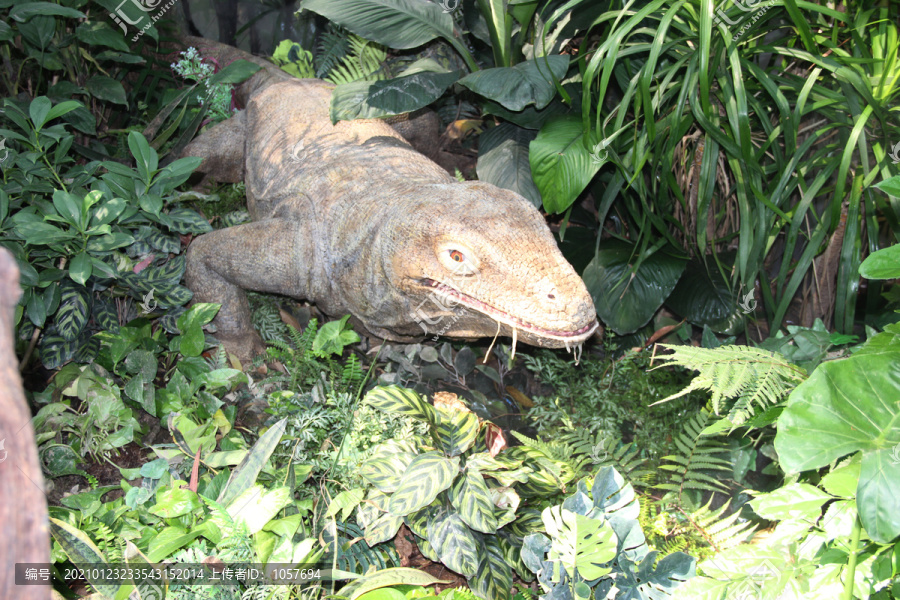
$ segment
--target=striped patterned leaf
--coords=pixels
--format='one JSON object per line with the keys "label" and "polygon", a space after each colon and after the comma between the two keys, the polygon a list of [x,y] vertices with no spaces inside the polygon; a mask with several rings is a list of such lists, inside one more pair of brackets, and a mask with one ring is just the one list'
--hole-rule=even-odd
{"label": "striped patterned leaf", "polygon": [[405,472],[411,462],[417,454],[409,442],[399,442],[391,440],[378,446],[372,458],[366,461],[360,471],[361,476],[374,485],[381,491],[385,493],[393,493],[398,489],[400,482],[400,475]]}
{"label": "striped patterned leaf", "polygon": [[410,568],[396,567],[380,570],[356,579],[343,587],[340,591],[340,595],[350,600],[355,600],[367,592],[377,589],[395,585],[425,586],[437,583],[449,583],[449,581],[439,580],[424,571]]}
{"label": "striped patterned leaf", "polygon": [[476,415],[471,412],[456,410],[443,404],[436,412],[437,418],[437,423],[435,427],[435,432],[443,450],[448,456],[457,456],[472,447],[476,441],[479,429],[479,421]]}
{"label": "striped patterned leaf", "polygon": [[496,537],[505,561],[509,565],[513,568],[518,576],[523,580],[527,582],[533,581],[534,575],[528,568],[523,561],[521,557],[523,539],[508,534],[503,531],[499,531]]}
{"label": "striped patterned leaf", "polygon": [[420,509],[432,503],[439,493],[450,487],[459,470],[459,458],[455,457],[448,459],[438,452],[434,451],[419,455],[411,461],[401,478],[399,488],[393,493],[389,506],[389,512],[394,515],[403,516]]}
{"label": "striped patterned leaf", "polygon": [[467,577],[472,577],[477,573],[479,564],[479,556],[478,549],[480,540],[475,538],[476,534],[469,529],[458,514],[444,509],[428,523],[428,540],[440,558],[442,563],[450,569]]}
{"label": "striped patterned leaf", "polygon": [[423,537],[415,540],[422,555],[433,562],[440,563],[440,557],[431,545],[427,538]]}
{"label": "striped patterned leaf", "polygon": [[497,536],[484,536],[484,543],[480,550],[477,571],[468,581],[470,589],[479,597],[485,600],[508,600],[513,581],[512,570],[506,560],[503,550],[497,540]]}
{"label": "striped patterned leaf", "polygon": [[364,529],[377,520],[387,512],[387,507],[390,497],[375,489],[370,489],[368,496],[358,507],[357,512],[357,523]]}
{"label": "striped patterned leaf", "polygon": [[59,335],[66,341],[72,341],[78,338],[88,321],[91,314],[90,298],[84,286],[64,281],[60,286],[60,301],[55,321]]}
{"label": "striped patterned leaf", "polygon": [[[52,535],[75,566],[83,566],[86,570],[88,565],[106,564],[106,560],[104,555],[85,533],[70,524],[50,517],[50,531]],[[97,583],[92,583],[97,591],[106,596],[114,596],[119,590],[120,585]]]}
{"label": "striped patterned leaf", "polygon": [[437,513],[440,506],[439,502],[436,501],[428,506],[418,511],[409,514],[404,517],[404,522],[411,531],[417,536],[423,538],[427,537],[427,524]]}
{"label": "striped patterned leaf", "polygon": [[483,533],[492,534],[496,532],[498,525],[490,492],[480,472],[473,469],[468,469],[464,477],[460,477],[452,488],[450,495],[451,502],[466,525],[475,530]]}
{"label": "striped patterned leaf", "polygon": [[393,538],[396,534],[403,522],[402,517],[398,517],[388,514],[384,514],[371,523],[365,530],[365,539],[370,547],[389,540]]}
{"label": "striped patterned leaf", "polygon": [[437,421],[434,409],[428,402],[417,393],[410,389],[393,385],[391,386],[379,386],[370,391],[365,397],[365,401],[375,408],[387,412],[404,415],[422,420],[432,425]]}
{"label": "striped patterned leaf", "polygon": [[540,511],[534,508],[525,508],[520,511],[516,520],[512,523],[504,530],[518,537],[523,538],[532,533],[538,532],[543,530],[543,523]]}

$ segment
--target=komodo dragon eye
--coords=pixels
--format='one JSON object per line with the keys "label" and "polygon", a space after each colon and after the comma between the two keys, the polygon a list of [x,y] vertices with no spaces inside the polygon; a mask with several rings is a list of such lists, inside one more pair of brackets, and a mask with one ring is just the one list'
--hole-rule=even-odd
{"label": "komodo dragon eye", "polygon": [[446,240],[438,244],[436,249],[438,260],[446,271],[453,275],[466,276],[475,274],[478,270],[479,266],[479,262],[474,252],[454,240]]}

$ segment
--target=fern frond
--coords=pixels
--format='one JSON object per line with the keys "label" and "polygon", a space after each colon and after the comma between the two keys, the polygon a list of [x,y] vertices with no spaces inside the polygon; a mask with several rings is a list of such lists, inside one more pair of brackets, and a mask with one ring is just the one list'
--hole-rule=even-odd
{"label": "fern frond", "polygon": [[805,370],[791,363],[779,354],[748,346],[729,345],[713,349],[685,346],[663,345],[667,350],[672,350],[674,354],[657,357],[668,365],[676,365],[700,371],[687,388],[660,401],[664,402],[684,395],[699,389],[711,391],[714,414],[719,415],[724,404],[728,401],[735,400],[728,412],[727,419],[735,426],[739,426],[752,416],[756,407],[764,409],[783,400],[807,376]]}
{"label": "fern frond", "polygon": [[681,454],[665,456],[662,460],[668,460],[671,464],[661,464],[658,469],[673,472],[670,482],[658,484],[658,488],[677,492],[680,498],[686,489],[690,489],[720,492],[726,488],[719,480],[701,471],[732,472],[732,464],[719,456],[726,451],[716,437],[702,436],[703,431],[710,422],[711,415],[708,409],[703,408],[685,424],[684,430],[674,440],[676,447]]}
{"label": "fern frond", "polygon": [[533,439],[526,436],[517,431],[513,430],[511,432],[522,445],[536,451],[544,456],[553,460],[568,463],[572,456],[573,448],[567,444],[560,442],[554,442],[548,443]]}
{"label": "fern frond", "polygon": [[382,67],[387,57],[387,53],[383,46],[352,34],[348,39],[349,48],[347,54],[340,59],[340,63],[332,68],[328,73],[326,80],[338,85],[363,80],[372,81],[386,79],[388,75]]}
{"label": "fern frond", "polygon": [[620,438],[610,437],[599,431],[592,435],[589,430],[581,429],[561,436],[560,442],[572,448],[572,456],[582,456],[590,458],[595,470],[607,466],[612,466],[633,485],[637,485],[646,487],[645,480],[653,474],[651,470],[638,468],[645,463],[647,459],[639,457],[640,449],[633,444],[624,444]]}
{"label": "fern frond", "polygon": [[342,28],[329,22],[328,28],[322,34],[319,39],[315,58],[316,68],[316,78],[322,78],[329,72],[337,66],[346,55],[349,49],[349,43],[348,39],[350,34]]}
{"label": "fern frond", "polygon": [[689,525],[698,532],[709,544],[717,552],[736,546],[750,537],[756,531],[756,525],[749,523],[737,523],[741,511],[735,512],[722,518],[730,506],[730,500],[717,510],[710,510],[711,498],[705,505],[687,516]]}

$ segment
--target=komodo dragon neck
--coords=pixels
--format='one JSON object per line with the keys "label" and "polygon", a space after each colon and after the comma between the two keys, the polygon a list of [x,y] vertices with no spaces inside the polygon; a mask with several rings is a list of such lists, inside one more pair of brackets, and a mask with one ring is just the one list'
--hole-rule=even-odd
{"label": "komodo dragon neck", "polygon": [[[468,338],[502,335],[537,346],[577,348],[598,329],[594,305],[582,281],[562,256],[541,214],[518,194],[481,182],[460,183],[414,149],[384,121],[366,120],[331,124],[328,110],[332,86],[321,81],[286,78],[276,68],[272,75],[258,74],[245,87],[250,89],[247,110],[198,137],[184,153],[205,158],[201,171],[244,175],[250,213],[256,222],[213,232],[194,240],[188,255],[188,282],[197,300],[223,303],[216,324],[228,348],[245,355],[260,351],[261,343],[249,323],[249,311],[243,289],[263,290],[311,300],[329,315],[352,314],[365,329],[385,339],[407,340],[428,335]],[[245,148],[237,160],[234,147]]]}

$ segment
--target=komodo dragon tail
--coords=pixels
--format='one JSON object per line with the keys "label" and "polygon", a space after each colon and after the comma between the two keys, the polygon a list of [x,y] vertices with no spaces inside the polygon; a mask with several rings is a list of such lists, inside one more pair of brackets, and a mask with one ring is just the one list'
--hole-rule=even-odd
{"label": "komodo dragon tail", "polygon": [[[427,109],[421,109],[415,112],[384,119],[419,152],[439,164],[452,175],[456,170],[467,171],[472,167],[473,159],[443,151],[440,142],[440,120],[436,113]],[[196,47],[202,56],[214,59],[221,68],[237,60],[246,60],[263,68],[236,89],[235,100],[238,108],[244,108],[253,94],[276,82],[290,80],[294,77],[267,60],[231,46],[203,38],[184,35],[178,38],[184,48]],[[227,168],[204,164],[201,170],[220,182],[236,182],[242,179],[242,168],[239,175],[232,165]],[[221,138],[207,137],[207,143],[226,144],[236,142],[239,134],[231,135],[223,131]],[[192,151],[201,156],[212,155],[193,144]],[[183,156],[192,155],[185,150]]]}

